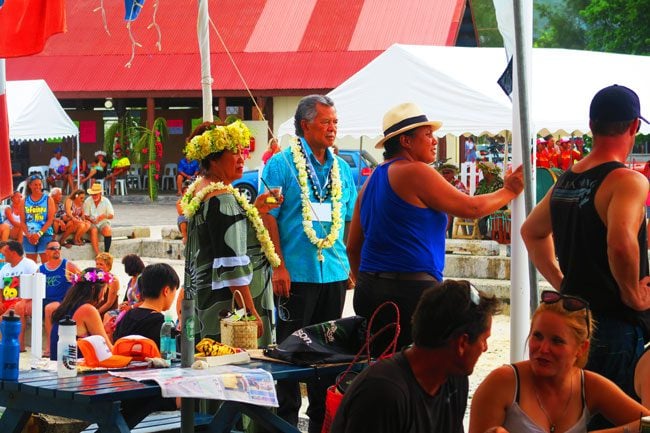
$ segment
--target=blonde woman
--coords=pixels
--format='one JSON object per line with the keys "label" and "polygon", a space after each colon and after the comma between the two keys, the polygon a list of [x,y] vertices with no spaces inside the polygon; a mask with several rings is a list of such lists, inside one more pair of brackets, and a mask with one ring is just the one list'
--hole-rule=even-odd
{"label": "blonde woman", "polygon": [[639,415],[649,415],[650,411],[629,397],[611,381],[596,373],[583,369],[587,361],[594,325],[587,302],[580,298],[548,290],[542,293],[540,305],[533,316],[528,340],[529,360],[503,366],[490,373],[474,394],[471,409],[469,433],[483,433],[494,427],[500,426],[513,433],[578,433],[587,432],[587,424],[593,415],[599,414],[620,427],[604,430],[611,433],[618,432],[625,433],[639,431]]}
{"label": "blonde woman", "polygon": [[113,264],[113,256],[108,253],[101,253],[97,255],[95,260],[97,268],[104,272],[111,274],[112,277],[110,282],[99,303],[98,308],[100,315],[103,317],[105,313],[111,310],[117,310],[118,304],[118,295],[120,288],[119,280],[111,273]]}
{"label": "blonde woman", "polygon": [[91,224],[85,217],[83,206],[85,198],[85,191],[81,189],[78,189],[71,194],[65,201],[66,226],[64,232],[61,236],[60,240],[61,246],[70,247],[70,243],[65,243],[66,238],[74,233],[72,244],[79,246],[83,245],[82,237],[89,231]]}

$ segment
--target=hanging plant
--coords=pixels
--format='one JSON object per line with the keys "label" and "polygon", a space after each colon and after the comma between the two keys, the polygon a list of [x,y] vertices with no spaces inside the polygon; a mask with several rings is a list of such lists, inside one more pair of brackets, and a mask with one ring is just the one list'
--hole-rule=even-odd
{"label": "hanging plant", "polygon": [[163,144],[168,138],[168,130],[166,120],[161,117],[157,117],[154,121],[151,129],[138,126],[137,128],[140,136],[134,148],[134,153],[143,163],[143,169],[147,170],[149,196],[152,201],[156,201],[158,194],[158,185],[161,175],[161,163],[163,155]]}

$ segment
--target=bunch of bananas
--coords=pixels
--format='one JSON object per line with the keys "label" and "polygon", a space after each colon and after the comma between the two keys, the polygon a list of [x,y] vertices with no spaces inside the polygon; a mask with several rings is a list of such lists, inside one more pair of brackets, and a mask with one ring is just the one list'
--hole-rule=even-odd
{"label": "bunch of bananas", "polygon": [[228,355],[240,352],[242,349],[237,349],[214,340],[208,337],[204,338],[195,346],[197,351],[199,352],[198,355],[205,356],[217,356]]}

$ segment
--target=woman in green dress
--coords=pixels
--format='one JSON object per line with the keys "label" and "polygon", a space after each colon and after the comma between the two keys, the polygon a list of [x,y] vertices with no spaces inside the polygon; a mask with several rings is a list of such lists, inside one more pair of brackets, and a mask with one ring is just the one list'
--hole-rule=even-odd
{"label": "woman in green dress", "polygon": [[250,142],[250,131],[243,122],[237,121],[226,126],[216,123],[206,122],[196,127],[188,139],[185,153],[188,159],[199,159],[203,173],[188,189],[181,201],[181,206],[188,221],[188,236],[185,254],[185,290],[191,293],[196,303],[197,332],[201,338],[209,337],[220,341],[220,313],[230,309],[235,290],[241,292],[245,305],[241,305],[238,296],[235,301],[240,309],[244,307],[256,318],[258,329],[258,345],[263,348],[274,341],[273,316],[272,267],[279,266],[279,258],[260,217],[260,212],[267,212],[281,202],[266,203],[270,193],[261,194],[253,206],[230,183],[242,176],[244,165],[244,152]]}

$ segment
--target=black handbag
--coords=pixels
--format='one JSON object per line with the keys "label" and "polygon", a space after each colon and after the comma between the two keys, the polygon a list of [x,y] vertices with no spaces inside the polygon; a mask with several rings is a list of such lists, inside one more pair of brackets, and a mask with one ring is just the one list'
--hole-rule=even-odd
{"label": "black handbag", "polygon": [[306,365],[351,362],[362,347],[366,340],[366,332],[367,320],[359,315],[348,317],[308,326],[297,330],[283,341],[276,347],[265,351],[266,356],[300,365]]}

